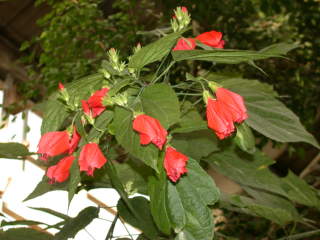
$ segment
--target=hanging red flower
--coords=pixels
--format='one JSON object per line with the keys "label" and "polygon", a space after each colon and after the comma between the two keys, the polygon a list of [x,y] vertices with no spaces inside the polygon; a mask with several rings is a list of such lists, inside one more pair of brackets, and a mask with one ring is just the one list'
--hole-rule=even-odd
{"label": "hanging red flower", "polygon": [[233,121],[233,112],[232,114],[233,109],[228,108],[228,106],[223,102],[221,102],[215,99],[209,98],[208,99],[206,113],[208,123],[208,127],[212,129],[215,132],[219,139],[223,139],[231,135],[235,129]]}
{"label": "hanging red flower", "polygon": [[140,143],[143,145],[149,144],[151,142],[154,144],[161,150],[166,141],[167,133],[166,129],[163,128],[160,122],[160,121],[145,114],[141,114],[136,117],[133,122],[133,129],[139,133],[140,135]]}
{"label": "hanging red flower", "polygon": [[166,148],[166,151],[164,161],[164,167],[166,171],[167,175],[171,181],[176,182],[181,176],[183,174],[187,172],[186,166],[188,159],[188,157],[183,154],[179,152],[174,148],[170,146]]}
{"label": "hanging red flower", "polygon": [[97,90],[86,102],[86,100],[82,100],[82,108],[85,114],[89,115],[90,117],[94,118],[98,116],[104,111],[106,107],[102,104],[103,97],[108,93],[109,89],[110,88],[102,88],[101,90]]}
{"label": "hanging red flower", "polygon": [[215,48],[223,48],[226,41],[222,40],[222,33],[220,32],[214,31],[211,31],[200,34],[195,38],[204,44]]}
{"label": "hanging red flower", "polygon": [[86,171],[88,176],[93,176],[93,173],[96,168],[101,168],[107,161],[106,157],[103,154],[100,149],[98,144],[96,143],[89,143],[85,145],[84,145],[80,153],[79,160],[80,171]]}
{"label": "hanging red flower", "polygon": [[227,105],[231,112],[233,121],[239,123],[243,121],[248,118],[247,111],[247,110],[244,103],[243,97],[238,94],[231,91],[227,89],[220,87],[218,87],[215,91],[216,96],[218,101],[222,102],[226,105]]}
{"label": "hanging red flower", "polygon": [[49,183],[52,184],[56,182],[60,182],[59,183],[63,182],[68,179],[68,178],[70,174],[70,169],[75,158],[75,157],[71,155],[63,158],[55,165],[49,167],[46,174],[49,179],[50,177],[50,179]]}
{"label": "hanging red flower", "polygon": [[177,43],[175,47],[174,46],[173,51],[182,50],[191,50],[195,49],[196,45],[195,40],[192,38],[180,38]]}
{"label": "hanging red flower", "polygon": [[53,157],[67,152],[69,149],[69,136],[67,131],[57,131],[53,132],[49,132],[43,135],[40,140],[38,145],[38,149],[37,153],[41,154],[40,159],[47,161],[49,157]]}
{"label": "hanging red flower", "polygon": [[77,147],[79,142],[81,138],[81,137],[78,132],[75,126],[73,127],[73,131],[71,139],[68,141],[70,141],[69,150],[69,152],[67,153],[72,154],[74,152]]}

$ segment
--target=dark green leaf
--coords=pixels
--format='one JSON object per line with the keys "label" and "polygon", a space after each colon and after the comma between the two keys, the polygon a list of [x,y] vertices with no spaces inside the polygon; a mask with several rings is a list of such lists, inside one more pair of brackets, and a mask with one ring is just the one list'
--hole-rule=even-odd
{"label": "dark green leaf", "polygon": [[164,128],[168,129],[167,128],[174,124],[178,122],[180,118],[180,110],[179,101],[176,94],[170,86],[163,83],[159,83],[161,84],[156,84],[146,87],[144,91],[141,96],[141,100],[143,108],[144,113],[153,117],[159,120]]}
{"label": "dark green leaf", "polygon": [[236,135],[234,139],[239,148],[251,154],[252,153],[254,153],[255,149],[255,138],[251,130],[247,125],[245,122],[237,126],[237,131]]}
{"label": "dark green leaf", "polygon": [[285,43],[277,43],[279,44],[274,44],[269,46],[265,48],[260,50],[259,52],[261,53],[268,54],[284,55],[286,54],[290,51],[298,47],[300,47],[299,46],[295,44]]}
{"label": "dark green leaf", "polygon": [[156,147],[152,143],[143,147],[140,143],[140,138],[138,134],[133,130],[132,125],[133,118],[132,117],[132,113],[126,110],[116,106],[115,111],[114,119],[113,123],[115,128],[115,135],[117,140],[125,150],[126,150],[135,157],[141,160],[146,164],[157,171],[158,151]]}
{"label": "dark green leaf", "polygon": [[81,179],[80,175],[80,171],[78,163],[78,161],[74,161],[70,169],[70,174],[68,188],[68,195],[69,205],[73,197],[77,190],[77,188],[79,184]]}
{"label": "dark green leaf", "polygon": [[30,207],[31,208],[35,210],[41,211],[55,216],[65,220],[69,219],[70,217],[64,214],[53,210],[48,208],[44,208]]}
{"label": "dark green leaf", "polygon": [[46,224],[41,222],[29,220],[22,220],[12,221],[8,222],[3,220],[1,223],[1,227],[7,226],[20,225],[37,225],[41,224],[48,225]]}
{"label": "dark green leaf", "polygon": [[215,50],[199,50],[177,51],[173,51],[172,54],[175,61],[190,60],[212,61],[217,63],[236,64],[243,62],[266,59],[273,57],[278,57],[282,56],[278,54],[273,54],[263,53],[258,51],[238,50],[232,50],[228,49],[228,50],[217,49]]}
{"label": "dark green leaf", "polygon": [[116,84],[112,86],[108,93],[108,96],[113,96],[117,93],[123,88],[127,86],[132,80],[131,78],[124,78],[126,79],[122,79],[116,82]]}
{"label": "dark green leaf", "polygon": [[55,131],[59,130],[61,126],[68,116],[69,115],[64,105],[60,102],[56,100],[48,100],[46,104],[45,113],[44,111],[44,116],[41,128],[41,133],[42,135],[48,132]]}
{"label": "dark green leaf", "polygon": [[68,181],[61,183],[49,184],[48,179],[45,175],[43,178],[38,184],[31,194],[28,195],[24,201],[26,201],[35,198],[44,194],[50,191],[61,190],[67,190],[68,188]]}
{"label": "dark green leaf", "polygon": [[267,166],[273,163],[273,161],[263,155],[260,151],[256,151],[253,155],[242,155],[240,156],[230,151],[226,151],[212,154],[207,160],[218,172],[244,186],[248,186],[281,195],[295,202],[314,207],[320,207],[320,200],[315,191],[301,179],[295,176],[293,173],[289,172],[288,176],[281,178],[272,173]]}
{"label": "dark green leaf", "polygon": [[99,209],[95,207],[88,207],[84,209],[74,218],[71,218],[67,220],[65,225],[64,226],[61,230],[61,231],[56,234],[53,239],[56,240],[68,240],[68,238],[72,238],[81,230],[91,223],[91,221],[98,217]]}
{"label": "dark green leaf", "polygon": [[314,137],[309,133],[305,129],[300,122],[298,117],[282,103],[273,96],[265,93],[267,90],[261,90],[265,84],[258,85],[260,84],[256,81],[252,85],[251,80],[239,79],[222,80],[221,84],[225,87],[243,96],[244,97],[246,106],[248,110],[249,118],[246,120],[247,124],[255,130],[270,138],[280,142],[301,142],[301,141],[309,143],[318,148],[320,147]]}
{"label": "dark green leaf", "polygon": [[129,67],[132,68],[142,69],[145,65],[160,60],[170,52],[177,39],[181,36],[182,32],[175,32],[177,33],[172,33],[160,39],[155,42],[148,45],[140,49],[137,53],[132,56],[129,63]]}
{"label": "dark green leaf", "polygon": [[207,156],[211,153],[215,151],[220,150],[219,149],[217,145],[217,139],[215,135],[212,130],[208,130],[206,126],[206,130],[195,131],[187,133],[184,133],[174,134],[171,144],[178,150],[184,154],[191,157],[192,158],[199,160],[203,157]]}
{"label": "dark green leaf", "polygon": [[168,199],[167,198],[167,178],[165,173],[162,168],[159,178],[155,177],[156,176],[151,176],[148,181],[148,187],[150,199],[150,206],[152,215],[155,222],[157,226],[160,230],[161,231],[167,235],[169,235],[171,231],[171,224],[169,216],[169,210],[167,204]]}
{"label": "dark green leaf", "polygon": [[24,240],[28,239],[37,240],[53,240],[53,236],[46,233],[42,232],[29,228],[13,228],[1,233],[0,231],[0,239],[3,240]]}
{"label": "dark green leaf", "polygon": [[0,158],[9,158],[14,159],[19,158],[30,155],[31,154],[26,146],[19,143],[10,142],[6,143],[0,143]]}
{"label": "dark green leaf", "polygon": [[143,197],[135,197],[130,199],[129,198],[130,203],[137,213],[139,213],[139,218],[138,218],[132,214],[126,205],[124,201],[120,199],[117,206],[118,211],[121,217],[127,222],[133,226],[138,228],[141,229],[146,236],[151,239],[156,239],[157,235],[158,237],[158,232],[151,215],[149,201]]}
{"label": "dark green leaf", "polygon": [[94,125],[90,131],[87,137],[89,141],[92,141],[100,136],[102,132],[106,131],[107,128],[110,122],[112,121],[113,117],[113,112],[111,111],[104,111],[103,113],[96,118]]}

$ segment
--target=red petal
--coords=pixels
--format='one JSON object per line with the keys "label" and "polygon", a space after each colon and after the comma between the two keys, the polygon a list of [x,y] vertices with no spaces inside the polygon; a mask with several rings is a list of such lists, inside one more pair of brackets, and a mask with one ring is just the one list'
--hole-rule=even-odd
{"label": "red petal", "polygon": [[195,40],[192,38],[180,38],[177,43],[175,47],[174,46],[173,51],[182,50],[191,50],[195,49],[196,45]]}
{"label": "red petal", "polygon": [[101,151],[98,144],[96,143],[87,143],[82,149],[80,153],[79,159],[80,171],[86,171],[88,175],[92,175],[95,168],[101,168],[107,161],[107,160]]}
{"label": "red petal", "polygon": [[223,88],[217,88],[216,93],[215,93],[217,97],[218,101],[223,102],[233,111],[233,121],[240,123],[241,122],[248,118],[247,111],[246,106],[245,108],[243,97],[227,89]]}
{"label": "red petal", "polygon": [[217,136],[221,139],[222,139],[229,136],[234,130],[234,125],[232,119],[232,114],[231,114],[223,103],[211,98],[208,98],[208,102],[207,106],[206,115],[207,115],[208,127],[214,130]]}
{"label": "red petal", "polygon": [[87,101],[83,100],[81,100],[83,112],[88,115],[90,115],[90,109]]}
{"label": "red petal", "polygon": [[225,41],[221,42],[222,37],[222,33],[220,32],[214,31],[211,31],[200,34],[195,38],[204,44],[215,48],[219,48],[223,47]]}
{"label": "red petal", "polygon": [[181,176],[183,174],[187,172],[186,166],[188,159],[188,157],[181,153],[177,151],[172,147],[167,147],[166,150],[164,161],[164,167],[166,171],[167,175],[170,179],[171,181],[176,182]]}
{"label": "red petal", "polygon": [[38,151],[36,152],[47,156],[44,158],[56,156],[64,153],[68,151],[69,149],[69,136],[67,132],[68,131],[57,131],[55,132],[49,132],[43,135],[40,140],[38,146]]}
{"label": "red petal", "polygon": [[161,150],[166,141],[167,133],[167,132],[162,126],[160,122],[156,119],[144,114],[141,114],[134,119],[133,124],[133,129],[139,133],[140,133],[140,143],[143,144],[148,144],[150,141],[154,144]]}
{"label": "red petal", "polygon": [[48,170],[46,174],[51,180],[50,183],[59,182],[63,182],[69,178],[70,173],[69,171],[75,158],[75,157],[71,155],[63,158],[55,165],[48,168]]}
{"label": "red petal", "polygon": [[75,150],[76,149],[81,138],[81,137],[77,131],[76,127],[74,125],[72,137],[70,141],[69,152],[69,154],[72,154]]}

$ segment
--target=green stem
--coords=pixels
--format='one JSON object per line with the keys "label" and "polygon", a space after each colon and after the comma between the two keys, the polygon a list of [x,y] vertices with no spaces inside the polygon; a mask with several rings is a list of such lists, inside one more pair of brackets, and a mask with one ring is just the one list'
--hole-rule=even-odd
{"label": "green stem", "polygon": [[165,75],[176,62],[174,61],[172,61],[166,69],[157,77],[153,80],[152,80],[151,84],[153,84],[157,82],[163,75]]}

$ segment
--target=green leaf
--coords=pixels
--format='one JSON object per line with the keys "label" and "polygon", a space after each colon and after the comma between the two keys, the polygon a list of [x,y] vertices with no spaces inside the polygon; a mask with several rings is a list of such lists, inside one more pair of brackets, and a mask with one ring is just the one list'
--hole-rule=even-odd
{"label": "green leaf", "polygon": [[251,84],[251,80],[243,79],[231,79],[220,82],[223,86],[239,94],[244,97],[249,117],[246,121],[247,124],[255,130],[272,139],[281,142],[307,142],[320,149],[320,147],[315,138],[309,133],[308,133],[300,122],[298,117],[282,103],[273,96],[265,93],[270,91],[268,90],[261,90],[265,84],[260,84],[256,81]]}
{"label": "green leaf", "polygon": [[37,225],[41,224],[48,225],[46,224],[41,222],[29,220],[22,220],[12,221],[8,222],[3,220],[1,223],[1,227],[7,226],[22,225]]}
{"label": "green leaf", "polygon": [[88,141],[93,141],[94,139],[99,137],[103,132],[107,130],[108,125],[109,125],[113,118],[113,113],[114,112],[106,110],[108,111],[105,111],[100,115],[96,118],[94,125],[90,131],[87,137]]}
{"label": "green leaf", "polygon": [[108,93],[108,96],[113,96],[118,93],[121,89],[127,86],[132,80],[132,78],[125,78],[123,79],[122,79],[116,82],[116,84],[111,87]]}
{"label": "green leaf", "polygon": [[26,201],[35,198],[44,194],[50,191],[61,190],[67,190],[68,188],[68,181],[61,183],[59,183],[49,184],[48,179],[45,175],[33,191],[33,192],[28,195],[24,201]]}
{"label": "green leaf", "polygon": [[218,148],[217,143],[218,145],[217,139],[214,134],[212,130],[208,130],[206,126],[206,130],[195,131],[187,133],[184,133],[174,134],[171,143],[175,148],[184,154],[193,158],[197,160],[199,160],[203,157],[207,156],[211,153],[220,149]]}
{"label": "green leaf", "polygon": [[62,125],[68,116],[69,115],[64,105],[60,102],[56,100],[48,100],[46,104],[43,121],[41,127],[41,133],[42,135],[48,132],[55,131],[59,130]]}
{"label": "green leaf", "polygon": [[153,62],[158,61],[160,60],[170,52],[177,39],[181,36],[182,32],[175,32],[177,33],[172,33],[142,48],[136,53],[132,56],[129,62],[129,68],[135,68],[140,69],[142,68],[146,65]]}
{"label": "green leaf", "polygon": [[22,144],[13,142],[9,142],[7,143],[0,143],[0,158],[18,159],[23,157],[26,156],[31,155],[31,154],[26,146]]}
{"label": "green leaf", "polygon": [[164,234],[169,235],[170,235],[171,231],[171,222],[169,216],[169,210],[167,204],[168,204],[167,193],[167,178],[165,173],[162,168],[162,170],[158,178],[154,176],[150,176],[149,180],[148,181],[148,187],[150,199],[150,203],[151,213],[155,222],[157,226]]}
{"label": "green leaf", "polygon": [[139,214],[139,219],[134,216],[130,211],[123,200],[120,199],[117,205],[117,208],[120,215],[124,220],[133,226],[138,228],[141,229],[146,236],[151,239],[156,239],[157,235],[158,237],[158,232],[155,224],[151,215],[149,202],[146,198],[142,197],[136,197],[129,199],[129,200],[132,206]]}
{"label": "green leaf", "polygon": [[53,210],[48,208],[44,208],[30,207],[32,209],[40,211],[53,215],[62,219],[66,220],[70,218],[69,216],[59,212]]}
{"label": "green leaf", "polygon": [[103,84],[104,78],[103,74],[99,73],[95,74],[94,74],[84,77],[72,82],[65,85],[66,90],[67,90],[70,97],[70,102],[77,103],[75,104],[80,104],[80,100],[83,100],[88,98],[94,91],[99,89],[101,88]]}
{"label": "green leaf", "polygon": [[122,147],[132,155],[137,158],[141,160],[146,164],[157,171],[158,171],[157,163],[158,161],[158,150],[153,144],[149,144],[143,147],[140,143],[140,138],[138,134],[133,130],[132,125],[133,118],[132,117],[132,113],[120,107],[116,107],[115,110],[114,119],[113,123],[115,128],[115,135],[116,139]]}
{"label": "green leaf", "polygon": [[74,238],[77,233],[84,228],[89,224],[96,218],[98,217],[99,209],[96,207],[88,207],[84,209],[74,218],[72,218],[68,219],[63,227],[60,232],[59,232],[54,236],[53,240],[67,240],[70,238]]}
{"label": "green leaf", "polygon": [[278,196],[266,193],[267,192],[256,191],[256,195],[260,195],[260,199],[255,199],[244,196],[223,194],[222,197],[221,207],[229,209],[234,211],[234,206],[238,207],[241,212],[248,214],[265,218],[280,225],[284,225],[289,222],[301,220],[294,206],[291,202]]}
{"label": "green leaf", "polygon": [[237,131],[236,135],[234,139],[239,148],[244,151],[249,153],[250,154],[254,153],[255,149],[255,138],[251,130],[247,125],[245,122],[237,126]]}
{"label": "green leaf", "polygon": [[53,240],[53,236],[46,233],[42,232],[29,228],[12,228],[2,233],[0,231],[0,239],[3,240],[24,240],[28,239],[37,240]]}
{"label": "green leaf", "polygon": [[259,52],[266,54],[270,54],[283,55],[287,54],[290,51],[294,49],[299,47],[299,46],[295,44],[285,43],[277,43],[279,44],[274,44],[269,46],[265,48],[260,50]]}
{"label": "green leaf", "polygon": [[70,175],[68,185],[68,197],[69,205],[73,197],[77,190],[77,188],[79,184],[81,179],[79,165],[78,166],[78,161],[74,161],[70,169]]}
{"label": "green leaf", "polygon": [[280,178],[269,170],[268,165],[272,164],[273,161],[257,150],[253,155],[238,155],[235,153],[230,151],[226,151],[212,154],[209,158],[205,159],[213,166],[215,170],[233,180],[243,186],[247,186],[280,195],[289,199],[292,201],[309,206],[320,207],[320,200],[314,189],[307,184],[301,179],[297,177],[291,172],[285,178]]}
{"label": "green leaf", "polygon": [[144,113],[159,120],[164,128],[168,129],[167,128],[176,123],[180,120],[180,110],[179,101],[174,91],[170,86],[163,83],[159,83],[161,84],[156,84],[146,87],[144,91],[141,95],[141,100],[143,108]]}
{"label": "green leaf", "polygon": [[222,49],[217,49],[215,50],[197,50],[177,51],[173,51],[172,54],[174,61],[190,60],[194,60],[209,61],[218,63],[233,64],[238,64],[238,63],[265,59],[273,57],[282,57],[278,54],[265,53],[257,51],[240,50]]}

